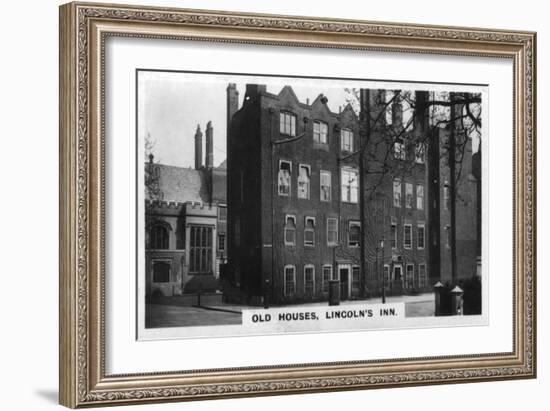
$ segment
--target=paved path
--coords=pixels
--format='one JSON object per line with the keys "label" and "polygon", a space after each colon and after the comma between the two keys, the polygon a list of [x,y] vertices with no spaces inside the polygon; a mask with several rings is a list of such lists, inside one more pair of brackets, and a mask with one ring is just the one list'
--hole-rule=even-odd
{"label": "paved path", "polygon": [[[158,299],[151,303],[146,304],[146,328],[219,325],[242,324],[242,309],[262,308],[240,305],[221,303],[221,294],[206,294],[201,296],[201,307],[196,306],[198,301],[196,296],[189,296],[167,297]],[[406,317],[434,316],[434,293],[410,296],[388,296],[385,301],[389,303],[398,302],[405,302],[405,309]],[[356,300],[342,301],[340,305],[364,304],[374,304],[381,303],[381,298],[374,298],[366,300]],[[291,306],[300,308],[326,306],[328,302],[319,302]]]}

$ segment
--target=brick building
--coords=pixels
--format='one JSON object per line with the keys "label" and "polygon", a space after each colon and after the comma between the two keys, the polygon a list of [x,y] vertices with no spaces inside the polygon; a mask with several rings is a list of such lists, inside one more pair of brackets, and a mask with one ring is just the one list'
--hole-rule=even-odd
{"label": "brick building", "polygon": [[[467,135],[459,120],[437,130],[433,135],[428,158],[431,164],[429,176],[430,186],[429,190],[430,208],[430,254],[432,271],[439,273],[437,279],[443,283],[454,283],[471,278],[475,275],[481,275],[481,150],[473,152],[472,138]],[[451,118],[458,118],[464,109],[463,105],[457,104],[451,109]],[[451,100],[456,97],[451,92]]]}
{"label": "brick building", "polygon": [[145,212],[145,244],[146,296],[171,296],[199,290],[212,291],[219,289],[220,266],[227,261],[226,232],[227,219],[226,196],[226,169],[225,162],[216,167],[213,166],[213,127],[209,121],[206,130],[206,154],[205,163],[202,162],[202,142],[203,134],[198,126],[195,135],[195,168],[187,168],[171,166],[155,163],[152,154],[149,162],[145,164],[145,181],[146,189]]}
{"label": "brick building", "polygon": [[[432,283],[429,279],[430,272],[434,272],[429,265],[428,231],[429,221],[427,209],[428,171],[426,152],[429,147],[428,132],[428,110],[417,109],[413,114],[408,108],[409,119],[404,119],[404,106],[397,98],[392,104],[393,90],[371,90],[363,89],[361,93],[362,112],[370,114],[371,121],[364,163],[366,223],[365,238],[365,259],[366,287],[375,293],[383,287],[391,294],[412,293],[431,290]],[[421,106],[427,96],[427,92],[418,91],[408,96]]]}
{"label": "brick building", "polygon": [[[360,116],[348,105],[337,113],[328,109],[326,97],[321,94],[311,102],[300,102],[290,86],[286,86],[277,94],[269,93],[264,85],[248,84],[242,106],[238,106],[238,94],[234,83],[227,86],[227,164],[228,242],[229,256],[226,295],[231,299],[257,304],[267,297],[276,304],[328,299],[329,280],[339,280],[341,299],[359,298],[379,295],[383,286],[387,293],[399,294],[431,291],[433,284],[448,273],[441,232],[446,215],[438,203],[432,201],[444,187],[438,183],[450,166],[433,158],[441,155],[446,133],[455,132],[454,125],[446,129],[430,128],[428,111],[423,103],[429,99],[428,92],[417,91],[410,96],[418,106],[407,127],[401,102],[387,103],[387,90],[360,90]],[[479,218],[476,202],[477,180],[472,177],[471,147],[463,166],[471,183],[460,184],[460,197],[468,200],[455,208],[461,228],[457,227],[456,260],[466,273],[476,264],[478,232],[470,230]],[[439,257],[431,258],[431,253],[438,253]]]}

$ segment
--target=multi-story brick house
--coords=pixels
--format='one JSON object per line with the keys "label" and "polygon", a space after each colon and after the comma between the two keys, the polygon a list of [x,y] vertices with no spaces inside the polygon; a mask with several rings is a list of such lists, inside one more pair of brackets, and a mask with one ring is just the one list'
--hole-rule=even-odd
{"label": "multi-story brick house", "polygon": [[[379,295],[382,289],[394,294],[411,293],[430,290],[439,277],[441,267],[430,258],[432,240],[430,229],[434,213],[430,212],[429,191],[437,188],[430,173],[431,143],[440,140],[432,137],[426,106],[428,92],[416,92],[412,96],[418,108],[405,128],[401,103],[385,104],[387,90],[360,90],[360,119],[350,105],[336,114],[327,107],[327,99],[321,94],[312,103],[299,101],[290,86],[286,86],[277,94],[268,93],[263,85],[248,84],[242,107],[238,108],[238,94],[234,84],[227,87],[228,128],[227,138],[229,282],[240,291],[240,296],[233,290],[231,296],[257,304],[265,296],[277,303],[323,300],[328,298],[329,280],[339,280],[342,299]],[[464,247],[458,251],[464,260],[476,261],[476,252]],[[476,213],[464,214],[460,217],[465,230]],[[366,112],[370,114],[371,121],[368,126]]]}
{"label": "multi-story brick house", "polygon": [[265,86],[248,84],[243,106],[239,109],[231,95],[237,92],[233,84],[228,87],[229,112],[231,120],[228,136],[228,204],[229,270],[234,274],[233,282],[251,301],[258,300],[267,292],[274,303],[323,299],[328,297],[329,279],[340,279],[342,299],[359,294],[359,226],[358,192],[359,172],[356,161],[350,161],[340,164],[340,154],[353,152],[359,145],[358,117],[349,105],[339,113],[332,112],[327,106],[327,99],[321,94],[311,104],[299,102],[291,87],[286,86],[277,94],[268,93]]}
{"label": "multi-story brick house", "polygon": [[[369,128],[364,167],[366,221],[365,240],[365,267],[367,288],[375,294],[384,287],[387,293],[398,294],[425,291],[431,288],[429,277],[429,253],[427,229],[429,225],[427,210],[427,167],[426,156],[428,128],[427,111],[418,109],[415,113],[409,108],[408,119],[404,120],[401,99],[395,99],[392,104],[394,92],[390,90],[366,90],[361,90],[362,113],[370,113],[371,124]],[[423,92],[417,92],[408,96],[419,104],[428,94]]]}
{"label": "multi-story brick house", "polygon": [[[481,274],[481,150],[473,152],[472,139],[463,127],[461,121],[450,122],[445,128],[440,128],[434,131],[430,145],[429,158],[431,165],[429,172],[430,230],[430,268],[437,273],[437,280],[452,284]],[[464,108],[462,104],[453,104],[450,118],[459,118]],[[451,93],[450,101],[455,100],[455,94]]]}
{"label": "multi-story brick house", "polygon": [[146,186],[145,215],[145,260],[146,296],[168,296],[199,291],[213,291],[219,288],[220,265],[225,264],[227,260],[226,231],[227,218],[226,197],[226,173],[225,162],[216,167],[213,166],[213,128],[209,122],[206,131],[206,162],[202,164],[202,133],[198,127],[195,136],[195,168],[177,167],[154,163],[152,154],[149,162],[145,164]]}

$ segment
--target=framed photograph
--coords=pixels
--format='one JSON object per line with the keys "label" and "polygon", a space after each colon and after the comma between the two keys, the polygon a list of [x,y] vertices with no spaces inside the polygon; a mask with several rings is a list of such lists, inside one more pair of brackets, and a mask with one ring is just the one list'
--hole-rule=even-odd
{"label": "framed photograph", "polygon": [[60,403],[72,408],[158,401],[187,400],[536,377],[535,227],[535,139],[536,33],[178,9],[71,3],[60,7]]}

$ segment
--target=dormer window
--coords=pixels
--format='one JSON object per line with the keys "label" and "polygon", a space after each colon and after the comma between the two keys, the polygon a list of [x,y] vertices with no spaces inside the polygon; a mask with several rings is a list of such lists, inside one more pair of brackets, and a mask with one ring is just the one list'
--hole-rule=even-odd
{"label": "dormer window", "polygon": [[324,122],[320,121],[314,121],[313,128],[313,139],[315,143],[326,144],[328,144],[328,124]]}

